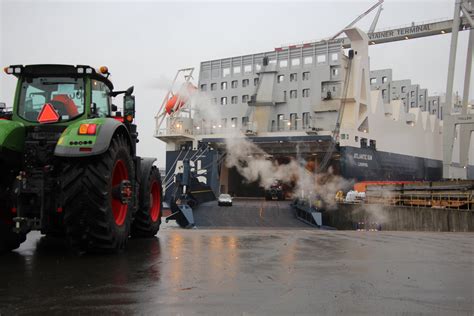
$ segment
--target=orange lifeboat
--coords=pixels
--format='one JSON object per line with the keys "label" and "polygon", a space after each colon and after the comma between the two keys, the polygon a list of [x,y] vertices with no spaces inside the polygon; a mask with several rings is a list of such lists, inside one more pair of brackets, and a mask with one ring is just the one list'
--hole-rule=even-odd
{"label": "orange lifeboat", "polygon": [[189,83],[188,84],[184,84],[178,93],[172,96],[167,102],[165,108],[165,110],[167,114],[171,114],[179,109],[186,104],[188,100],[190,95],[196,91],[198,89],[193,85]]}
{"label": "orange lifeboat", "polygon": [[[173,113],[175,110],[176,109],[177,110],[183,106],[186,103],[187,99],[187,98],[180,97],[177,95],[173,95],[167,102],[165,107],[165,111],[169,114]],[[175,106],[178,101],[178,103],[176,107]]]}

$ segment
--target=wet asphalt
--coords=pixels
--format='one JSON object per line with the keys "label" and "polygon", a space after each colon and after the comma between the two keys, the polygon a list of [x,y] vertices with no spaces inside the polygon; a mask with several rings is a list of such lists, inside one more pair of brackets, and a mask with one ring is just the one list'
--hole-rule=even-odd
{"label": "wet asphalt", "polygon": [[[164,224],[156,238],[147,240],[131,240],[123,253],[112,255],[85,255],[79,257],[69,252],[64,242],[43,237],[37,232],[29,233],[27,241],[18,250],[0,257],[0,314],[41,315],[85,314],[108,315],[240,315],[389,314],[407,314],[474,315],[474,233],[381,232],[323,231],[293,222],[288,227],[280,226],[271,227],[270,213],[261,215],[260,209],[257,215],[266,218],[265,225],[244,225],[229,227],[216,220],[212,224],[223,228],[202,225],[192,230],[180,230],[174,223]],[[247,207],[261,208],[261,201],[247,202]],[[233,215],[242,222],[241,213]],[[231,207],[224,210],[232,216]],[[197,213],[197,221],[205,222]],[[253,218],[249,223],[260,223]]]}

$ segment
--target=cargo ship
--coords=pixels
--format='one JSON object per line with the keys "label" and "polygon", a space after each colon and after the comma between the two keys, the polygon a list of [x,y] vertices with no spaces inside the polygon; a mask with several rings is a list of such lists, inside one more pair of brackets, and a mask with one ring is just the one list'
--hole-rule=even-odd
{"label": "cargo ship", "polygon": [[[173,189],[172,176],[180,171],[183,159],[190,159],[198,179],[216,193],[230,193],[237,196],[264,196],[264,190],[256,182],[250,183],[233,167],[227,167],[225,140],[229,137],[241,137],[255,144],[267,155],[267,159],[283,164],[295,159],[312,166],[311,172],[330,172],[355,181],[379,180],[408,181],[420,180],[435,181],[443,178],[443,101],[441,97],[428,95],[428,90],[408,80],[398,80],[391,69],[371,70],[369,60],[370,38],[358,28],[346,29],[346,40],[327,40],[277,48],[267,52],[201,62],[196,90],[200,96],[194,105],[186,106],[187,98],[183,98],[180,112],[166,118],[166,127],[158,127],[154,136],[166,143],[166,179],[167,199]],[[468,178],[474,178],[474,145],[471,138],[469,162],[466,166]],[[345,48],[349,40],[351,49]]]}

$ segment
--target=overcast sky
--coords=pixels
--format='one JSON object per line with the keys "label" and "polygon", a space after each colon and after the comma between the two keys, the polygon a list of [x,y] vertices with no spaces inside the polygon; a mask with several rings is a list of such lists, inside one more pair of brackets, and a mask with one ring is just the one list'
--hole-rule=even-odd
{"label": "overcast sky", "polygon": [[[110,1],[42,1],[0,0],[0,65],[44,63],[88,64],[96,67],[107,65],[112,74],[111,78],[116,88],[121,89],[134,85],[137,104],[137,119],[140,134],[139,153],[145,156],[158,156],[160,166],[165,166],[164,143],[152,137],[155,123],[154,118],[165,92],[159,88],[161,83],[171,80],[177,69],[185,67],[199,67],[200,61],[268,51],[284,44],[328,37],[341,29],[377,1],[316,1],[212,2]],[[425,38],[370,47],[371,69],[393,68],[393,79],[409,79],[429,90],[429,94],[440,94],[445,92],[450,38],[449,34]],[[386,0],[377,28],[381,28],[443,18],[453,18],[454,0],[408,1]],[[459,37],[458,56],[455,79],[455,90],[462,94],[468,32],[461,32]],[[0,100],[12,106],[14,79],[1,73],[0,78]],[[361,29],[368,30],[373,17],[373,13],[358,24]],[[474,80],[469,94],[474,98]]]}

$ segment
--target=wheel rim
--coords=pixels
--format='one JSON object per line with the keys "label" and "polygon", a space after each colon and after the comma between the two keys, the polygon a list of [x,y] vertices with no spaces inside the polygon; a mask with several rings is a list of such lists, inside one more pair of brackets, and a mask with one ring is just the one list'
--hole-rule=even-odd
{"label": "wheel rim", "polygon": [[[111,193],[112,201],[112,209],[115,222],[119,227],[124,224],[126,217],[128,208],[128,204],[122,204],[121,200],[114,197]],[[123,180],[128,180],[128,171],[125,164],[124,160],[118,160],[115,164],[113,171],[112,184],[113,188],[120,185]]]}
{"label": "wheel rim", "polygon": [[161,196],[159,186],[157,182],[155,181],[154,180],[151,186],[150,197],[150,213],[151,219],[154,223],[155,222],[159,219],[161,202]]}

